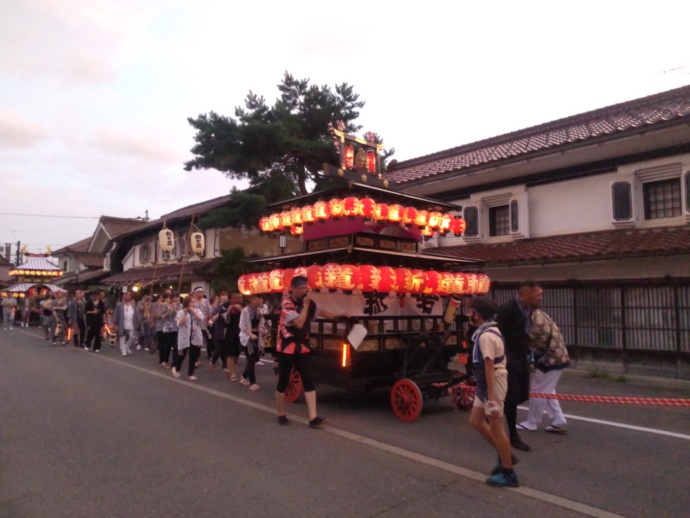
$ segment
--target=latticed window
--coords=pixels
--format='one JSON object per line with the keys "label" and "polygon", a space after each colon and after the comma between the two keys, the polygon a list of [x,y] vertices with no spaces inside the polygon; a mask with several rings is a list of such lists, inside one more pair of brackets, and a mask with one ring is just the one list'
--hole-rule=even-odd
{"label": "latticed window", "polygon": [[644,209],[644,216],[646,220],[676,217],[681,215],[681,186],[680,179],[674,178],[672,179],[643,183]]}
{"label": "latticed window", "polygon": [[510,231],[510,216],[509,205],[501,205],[503,206],[489,207],[489,236],[498,236],[509,235]]}

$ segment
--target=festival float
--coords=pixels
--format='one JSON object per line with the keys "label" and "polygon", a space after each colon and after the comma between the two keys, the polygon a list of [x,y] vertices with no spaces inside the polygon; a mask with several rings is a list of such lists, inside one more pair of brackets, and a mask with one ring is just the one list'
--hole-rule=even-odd
{"label": "festival float", "polygon": [[25,261],[9,271],[9,275],[15,278],[16,283],[1,291],[0,296],[5,297],[9,296],[17,298],[33,297],[42,297],[61,288],[52,282],[63,275],[63,271],[47,259],[51,256],[51,252],[45,253],[28,253],[24,247],[22,254]]}
{"label": "festival float", "polygon": [[[481,262],[425,251],[420,244],[436,235],[462,235],[465,228],[460,206],[396,191],[380,174],[380,148],[370,133],[363,140],[333,128],[333,134],[341,156],[340,167],[324,164],[324,172],[333,179],[327,189],[268,206],[266,215],[258,222],[261,231],[278,237],[289,234],[302,238],[303,252],[246,260],[246,273],[238,278],[238,289],[245,296],[257,294],[266,298],[278,309],[292,278],[298,274],[307,277],[311,298],[322,308],[348,317],[337,321],[318,319],[311,323],[310,334],[316,382],[347,389],[389,387],[392,410],[401,421],[412,422],[420,415],[424,400],[453,395],[457,406],[471,406],[472,394],[467,374],[449,368],[452,358],[469,353],[460,311],[465,297],[485,294],[490,289],[490,279],[481,269]],[[296,401],[303,390],[298,373],[293,372],[285,400]],[[271,343],[275,343],[279,314],[271,314]]]}

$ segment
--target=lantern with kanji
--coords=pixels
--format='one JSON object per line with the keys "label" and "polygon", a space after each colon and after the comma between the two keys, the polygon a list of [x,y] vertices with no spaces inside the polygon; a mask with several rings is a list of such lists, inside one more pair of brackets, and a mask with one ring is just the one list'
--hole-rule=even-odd
{"label": "lantern with kanji", "polygon": [[349,292],[359,288],[361,281],[361,276],[359,268],[357,266],[349,264],[345,264],[339,266],[337,273],[337,288]]}
{"label": "lantern with kanji", "polygon": [[405,207],[403,211],[402,223],[406,226],[410,227],[410,226],[414,226],[417,214],[417,209],[413,207]]}
{"label": "lantern with kanji", "polygon": [[238,290],[242,295],[246,296],[251,295],[251,290],[249,284],[249,275],[241,275],[238,279],[237,284]]}
{"label": "lantern with kanji", "polygon": [[429,238],[433,236],[434,234],[434,230],[429,226],[425,226],[427,227],[422,228],[420,233],[421,233],[422,236]]}
{"label": "lantern with kanji", "polygon": [[414,225],[421,229],[426,228],[429,224],[429,215],[428,211],[424,210],[418,210],[415,217],[414,221]]}
{"label": "lantern with kanji", "polygon": [[350,145],[347,145],[344,147],[343,166],[344,169],[354,169],[355,153],[354,146]]}
{"label": "lantern with kanji", "polygon": [[392,287],[395,282],[396,276],[395,269],[387,266],[379,267],[380,275],[380,279],[377,291],[380,293],[387,293],[391,291]]}
{"label": "lantern with kanji", "polygon": [[367,197],[360,200],[360,213],[363,217],[368,218],[372,217],[376,203],[373,199]]}
{"label": "lantern with kanji", "polygon": [[361,289],[363,293],[370,293],[377,292],[380,282],[380,271],[378,267],[371,265],[362,265],[359,267],[361,278],[362,287]]}
{"label": "lantern with kanji", "polygon": [[467,286],[468,284],[468,280],[466,274],[460,273],[454,273],[453,290],[453,295],[467,295],[469,294]]}
{"label": "lantern with kanji", "polygon": [[328,263],[322,267],[322,278],[324,287],[330,290],[336,290],[338,287],[338,270],[340,265],[333,263]]}
{"label": "lantern with kanji", "polygon": [[269,277],[269,284],[271,292],[278,293],[284,291],[285,287],[283,283],[283,275],[284,271],[281,269],[275,269],[270,272]]}
{"label": "lantern with kanji", "polygon": [[307,274],[308,286],[313,290],[317,291],[323,289],[322,268],[318,265],[312,265],[307,268]]}
{"label": "lantern with kanji", "polygon": [[372,215],[375,221],[383,221],[387,220],[389,211],[389,206],[384,203],[376,203],[374,207]]}
{"label": "lantern with kanji", "polygon": [[461,236],[464,232],[466,227],[466,223],[464,219],[458,216],[453,218],[451,225],[451,230],[455,236]]}
{"label": "lantern with kanji", "polygon": [[271,292],[270,281],[270,272],[261,272],[257,274],[257,289],[256,293],[262,294],[263,293],[267,293]]}
{"label": "lantern with kanji", "polygon": [[411,271],[412,276],[411,281],[411,287],[410,292],[414,294],[420,294],[424,292],[425,282],[425,273],[423,270],[415,269]]}
{"label": "lantern with kanji", "polygon": [[253,273],[248,275],[248,283],[247,281],[248,289],[250,294],[258,294],[259,292],[259,286],[258,275],[257,273]]}
{"label": "lantern with kanji", "polygon": [[270,222],[273,230],[276,231],[282,231],[284,227],[283,226],[281,215],[280,213],[275,213],[270,215]]}
{"label": "lantern with kanji", "polygon": [[441,272],[439,275],[439,284],[438,291],[439,295],[443,296],[447,296],[452,294],[454,289],[454,274],[449,272]]}
{"label": "lantern with kanji", "polygon": [[449,214],[445,213],[441,216],[441,221],[438,230],[441,234],[445,234],[451,230],[451,224],[453,220],[453,219]]}
{"label": "lantern with kanji", "polygon": [[295,236],[300,236],[304,233],[303,226],[300,224],[293,224],[290,228],[290,233]]}
{"label": "lantern with kanji", "polygon": [[413,289],[412,276],[412,270],[407,268],[395,268],[395,274],[396,278],[395,283],[392,287],[393,290],[400,294],[410,293]]}
{"label": "lantern with kanji", "polygon": [[292,268],[288,268],[283,270],[282,281],[283,285],[287,290],[288,288],[289,290],[292,279],[294,276],[294,269]]}
{"label": "lantern with kanji", "polygon": [[259,222],[259,226],[262,231],[268,233],[272,232],[274,229],[270,217],[262,217]]}
{"label": "lantern with kanji", "polygon": [[367,165],[367,171],[370,173],[374,173],[374,175],[377,171],[376,162],[377,162],[376,157],[377,153],[373,150],[368,150],[366,155]]}
{"label": "lantern with kanji", "polygon": [[471,273],[466,274],[467,282],[467,294],[472,295],[477,294],[479,283],[477,274]]}
{"label": "lantern with kanji", "polygon": [[314,208],[311,204],[306,206],[302,207],[301,212],[302,210],[302,220],[304,224],[311,225],[316,221],[315,213]]}
{"label": "lantern with kanji", "polygon": [[434,230],[436,230],[440,228],[441,223],[443,215],[439,212],[434,211],[429,213],[429,221],[428,226]]}
{"label": "lantern with kanji", "polygon": [[294,269],[294,275],[295,277],[299,276],[303,277],[307,277],[308,270],[306,266],[301,266]]}
{"label": "lantern with kanji", "polygon": [[159,241],[160,249],[165,252],[171,252],[174,247],[174,236],[172,231],[167,228],[163,228],[159,233]]}
{"label": "lantern with kanji", "polygon": [[200,255],[204,253],[205,247],[205,238],[203,233],[198,231],[192,233],[190,237],[191,243],[191,248],[194,253]]}
{"label": "lantern with kanji", "polygon": [[330,217],[336,220],[340,218],[344,215],[344,205],[342,200],[338,198],[334,198],[329,201]]}
{"label": "lantern with kanji", "polygon": [[346,197],[343,201],[343,216],[353,219],[360,214],[360,201],[358,198],[350,196],[352,197]]}
{"label": "lantern with kanji", "polygon": [[440,273],[432,270],[423,272],[425,276],[424,280],[424,284],[423,293],[427,295],[435,295],[439,293],[439,286],[441,277]]}
{"label": "lantern with kanji", "polygon": [[485,295],[490,289],[490,279],[488,275],[481,273],[477,274],[477,288],[476,295]]}
{"label": "lantern with kanji", "polygon": [[393,204],[389,206],[388,215],[388,220],[392,223],[401,223],[403,216],[403,212],[404,210],[402,206],[398,204]]}
{"label": "lantern with kanji", "polygon": [[302,209],[298,207],[293,207],[290,212],[291,216],[291,221],[292,225],[299,225],[301,226],[303,224]]}
{"label": "lantern with kanji", "polygon": [[330,216],[330,208],[328,202],[320,200],[314,204],[314,213],[316,220],[322,223],[326,221]]}
{"label": "lantern with kanji", "polygon": [[283,229],[288,230],[292,225],[291,212],[289,211],[284,211],[280,213],[281,220]]}

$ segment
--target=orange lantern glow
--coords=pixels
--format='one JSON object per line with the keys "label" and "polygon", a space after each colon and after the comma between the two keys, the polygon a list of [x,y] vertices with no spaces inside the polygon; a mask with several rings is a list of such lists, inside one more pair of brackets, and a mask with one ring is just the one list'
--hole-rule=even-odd
{"label": "orange lantern glow", "polygon": [[376,266],[368,265],[361,265],[360,270],[362,286],[362,292],[367,293],[372,293],[378,291],[378,287],[380,282],[380,270]]}
{"label": "orange lantern glow", "polygon": [[293,224],[290,228],[290,230],[291,234],[295,236],[299,236],[303,234],[304,230],[303,231],[303,226],[300,224]]}
{"label": "orange lantern glow", "polygon": [[448,296],[453,293],[454,283],[454,275],[448,271],[440,273],[438,292],[440,296]]}
{"label": "orange lantern glow", "polygon": [[360,215],[366,218],[369,218],[373,216],[374,206],[375,208],[376,202],[372,199],[367,197],[360,200]]}
{"label": "orange lantern glow", "polygon": [[426,226],[428,227],[424,227],[421,231],[421,234],[426,237],[431,237],[434,235],[434,231],[430,226]]}
{"label": "orange lantern glow", "polygon": [[256,293],[262,294],[271,292],[270,281],[270,272],[261,272],[257,274],[257,289]]}
{"label": "orange lantern glow", "polygon": [[259,222],[260,229],[264,232],[265,232],[269,233],[273,231],[273,225],[270,217],[262,217]]}
{"label": "orange lantern glow", "polygon": [[443,215],[439,212],[433,212],[429,213],[429,221],[428,226],[435,230],[439,228],[440,227]]}
{"label": "orange lantern glow", "polygon": [[431,270],[423,272],[425,276],[424,280],[424,284],[423,293],[429,295],[434,295],[438,294],[439,290],[439,285],[441,276],[438,272]]}
{"label": "orange lantern glow", "polygon": [[269,284],[271,292],[278,293],[284,291],[285,287],[283,283],[283,275],[284,271],[281,269],[275,269],[270,272],[269,277]]}
{"label": "orange lantern glow", "polygon": [[396,278],[395,283],[392,288],[395,291],[401,294],[407,293],[411,292],[413,288],[412,275],[412,270],[405,268],[396,268],[395,271]]}
{"label": "orange lantern glow", "polygon": [[489,292],[491,282],[489,276],[480,272],[477,276],[477,288],[476,295],[484,295]]}
{"label": "orange lantern glow", "polygon": [[325,222],[330,216],[330,207],[328,203],[324,201],[319,201],[314,204],[314,214],[316,219],[321,223]]}
{"label": "orange lantern glow", "polygon": [[476,295],[478,290],[479,283],[477,274],[471,273],[466,274],[467,282],[467,291],[469,295]]}
{"label": "orange lantern glow", "polygon": [[388,218],[389,208],[387,204],[383,203],[376,203],[374,207],[372,215],[375,221],[383,221]]}
{"label": "orange lantern glow", "polygon": [[250,294],[255,294],[259,293],[259,286],[258,275],[257,273],[253,273],[248,275],[248,287]]}
{"label": "orange lantern glow", "polygon": [[249,275],[241,275],[238,279],[237,284],[238,290],[242,295],[247,296],[251,294],[251,291],[249,287]]}
{"label": "orange lantern glow", "polygon": [[415,217],[414,224],[421,229],[429,225],[429,215],[428,211],[424,210],[418,210]]}
{"label": "orange lantern glow", "polygon": [[343,215],[351,219],[359,215],[361,210],[360,205],[360,200],[355,197],[346,197],[343,201]]}
{"label": "orange lantern glow", "polygon": [[344,149],[343,166],[344,169],[354,169],[354,165],[355,155],[354,146],[350,145],[346,145]]}
{"label": "orange lantern glow", "polygon": [[403,215],[402,220],[403,224],[409,227],[410,226],[414,226],[417,214],[417,209],[413,207],[406,207],[403,211]]}
{"label": "orange lantern glow", "polygon": [[297,207],[294,207],[290,212],[292,225],[303,225],[302,209]]}
{"label": "orange lantern glow", "polygon": [[303,266],[301,266],[294,269],[294,275],[295,277],[299,276],[303,277],[307,277],[308,271],[307,267]]}
{"label": "orange lantern glow", "polygon": [[464,219],[458,216],[456,216],[451,223],[451,230],[455,236],[461,236],[465,231],[466,227],[466,223]]}
{"label": "orange lantern glow", "polygon": [[377,290],[380,293],[387,293],[391,291],[392,287],[395,282],[396,276],[395,270],[392,267],[383,266],[379,267],[380,277],[379,284]]}
{"label": "orange lantern glow", "polygon": [[314,223],[316,219],[314,210],[314,206],[309,205],[302,207],[302,219],[303,223],[310,225]]}
{"label": "orange lantern glow", "polygon": [[410,292],[414,294],[420,294],[424,292],[425,272],[422,270],[415,269],[410,273],[412,273],[411,286]]}
{"label": "orange lantern glow", "polygon": [[321,266],[317,265],[312,265],[307,268],[307,272],[308,286],[313,290],[319,290],[323,287],[322,270]]}
{"label": "orange lantern glow", "polygon": [[334,198],[329,201],[330,217],[337,220],[344,215],[344,205],[342,200],[338,198]]}
{"label": "orange lantern glow", "polygon": [[389,206],[388,216],[388,220],[392,223],[401,223],[403,216],[403,212],[404,210],[402,206],[398,204],[393,204]]}
{"label": "orange lantern glow", "polygon": [[284,231],[290,228],[292,224],[291,216],[291,212],[289,211],[285,211],[280,213],[281,220]]}
{"label": "orange lantern glow", "polygon": [[270,219],[271,225],[274,231],[282,231],[283,229],[283,225],[281,215],[280,213],[275,213],[270,216]]}
{"label": "orange lantern glow", "polygon": [[366,155],[367,161],[367,171],[370,173],[374,173],[374,175],[377,171],[376,162],[377,162],[376,157],[376,152],[372,150],[368,150]]}
{"label": "orange lantern glow", "polygon": [[330,290],[336,290],[338,287],[338,275],[339,265],[335,263],[328,263],[322,267],[322,274],[323,286]]}
{"label": "orange lantern glow", "polygon": [[352,291],[359,288],[361,284],[361,274],[359,269],[357,266],[349,264],[345,264],[338,267],[337,278],[337,287],[344,291]]}
{"label": "orange lantern glow", "polygon": [[438,228],[438,230],[441,234],[445,234],[451,230],[451,224],[453,220],[453,219],[450,214],[446,214],[444,213],[441,218],[441,222]]}
{"label": "orange lantern glow", "polygon": [[294,278],[294,273],[295,269],[289,268],[283,270],[282,282],[285,289],[289,289],[293,276]]}
{"label": "orange lantern glow", "polygon": [[467,289],[468,281],[467,276],[462,273],[455,273],[454,275],[453,290],[453,294],[458,295],[468,295],[469,293]]}

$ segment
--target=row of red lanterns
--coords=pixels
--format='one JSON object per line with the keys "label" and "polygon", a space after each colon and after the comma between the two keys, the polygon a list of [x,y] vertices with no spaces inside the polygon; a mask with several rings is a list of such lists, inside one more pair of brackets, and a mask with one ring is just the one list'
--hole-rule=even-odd
{"label": "row of red lanterns", "polygon": [[259,227],[264,232],[290,232],[295,235],[302,235],[304,224],[322,223],[330,219],[336,220],[345,217],[353,219],[357,217],[371,218],[376,221],[402,224],[408,227],[416,226],[421,230],[423,235],[430,236],[437,232],[444,234],[450,231],[457,236],[463,235],[466,225],[465,221],[461,217],[435,211],[429,211],[412,207],[404,207],[399,204],[378,203],[370,198],[347,197],[343,199],[337,198],[326,201],[321,200],[312,205],[300,207],[263,217],[259,220]]}
{"label": "row of red lanterns", "polygon": [[286,290],[294,276],[306,276],[310,289],[319,291],[323,288],[330,290],[354,291],[358,290],[364,293],[389,293],[389,292],[447,296],[452,294],[459,295],[484,295],[490,290],[490,278],[484,273],[458,273],[367,265],[358,265],[329,263],[323,266],[315,265],[304,267],[282,269],[242,275],[238,280],[238,290],[244,295],[272,293],[280,293]]}

